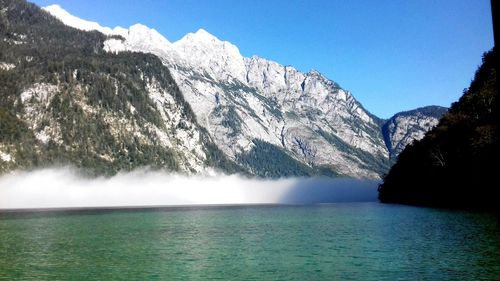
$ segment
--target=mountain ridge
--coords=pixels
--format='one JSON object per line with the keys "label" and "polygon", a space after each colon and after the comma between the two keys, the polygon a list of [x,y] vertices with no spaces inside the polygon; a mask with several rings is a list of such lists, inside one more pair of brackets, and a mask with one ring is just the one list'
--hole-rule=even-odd
{"label": "mountain ridge", "polygon": [[[362,178],[379,178],[390,166],[390,153],[385,143],[381,127],[384,121],[367,111],[350,92],[343,89],[336,83],[314,70],[304,73],[291,66],[287,66],[255,56],[248,58],[242,56],[237,47],[229,42],[220,40],[202,29],[190,34],[173,43],[154,30],[138,23],[128,28],[105,28],[94,22],[77,20],[58,6],[49,6],[45,10],[55,10],[54,14],[62,19],[66,25],[83,25],[80,29],[105,30],[102,38],[95,42],[90,51],[105,57],[104,53],[116,56],[131,56],[135,53],[153,54],[167,67],[194,117],[194,124],[186,127],[196,128],[204,138],[213,141],[214,149],[221,151],[227,160],[256,175],[269,176],[263,163],[273,155],[301,171],[301,175],[335,175]],[[155,110],[161,117],[164,110],[160,105],[165,98],[158,94],[159,87],[154,79],[145,80],[142,74],[139,78],[145,82],[146,99],[156,103]],[[18,67],[10,62],[2,62],[2,69]],[[279,171],[290,171],[284,166],[271,176],[282,176]],[[79,68],[73,68],[70,75],[79,76]],[[184,127],[183,122],[178,122],[173,132]],[[201,147],[211,146],[210,141],[200,143]],[[129,106],[128,110],[133,114],[137,112],[135,108]],[[198,142],[183,137],[184,142]],[[162,117],[168,126],[170,121]],[[67,71],[63,62],[62,71]],[[298,175],[292,170],[289,175]],[[59,66],[55,71],[61,71]]]}

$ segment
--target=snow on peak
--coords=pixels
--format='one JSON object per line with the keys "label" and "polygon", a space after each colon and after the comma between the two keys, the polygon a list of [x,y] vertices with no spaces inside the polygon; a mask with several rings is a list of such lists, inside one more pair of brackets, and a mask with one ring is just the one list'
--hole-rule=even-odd
{"label": "snow on peak", "polygon": [[192,65],[203,69],[215,79],[220,80],[236,79],[242,82],[246,81],[246,69],[244,59],[237,47],[229,42],[220,40],[215,36],[209,33],[203,29],[199,29],[196,33],[189,33],[179,40],[173,43],[175,49],[192,63]]}
{"label": "snow on peak", "polygon": [[[108,39],[105,43],[105,51],[118,52],[127,50],[151,53],[158,55],[173,64],[184,65],[208,74],[215,80],[228,82],[236,80],[245,84],[250,82],[247,73],[251,68],[262,73],[262,69],[273,70],[263,77],[259,74],[251,84],[259,84],[270,79],[271,76],[280,80],[281,87],[290,81],[284,81],[293,76],[297,76],[292,79],[294,84],[303,78],[303,74],[298,75],[298,71],[292,67],[285,67],[275,62],[256,56],[245,59],[241,54],[238,47],[227,41],[223,41],[202,28],[193,33],[189,33],[179,40],[173,43],[168,40],[156,30],[141,24],[132,25],[127,29],[120,27],[111,28],[102,26],[95,22],[83,20],[70,14],[58,5],[53,5],[43,8],[44,9],[67,25],[84,30],[96,30],[108,35],[121,35],[126,40]],[[328,80],[316,70],[312,70],[306,76]]]}
{"label": "snow on peak", "polygon": [[136,24],[129,27],[128,33],[127,40],[131,45],[142,45],[146,44],[146,45],[160,49],[170,46],[171,44],[164,36],[154,29],[141,24]]}
{"label": "snow on peak", "polygon": [[96,30],[102,33],[107,35],[111,35],[115,34],[122,35],[125,29],[121,27],[116,27],[112,29],[108,27],[104,27],[100,25],[96,22],[84,20],[74,16],[68,12],[58,5],[54,4],[43,8],[47,12],[60,20],[66,25],[76,28],[81,30],[88,31]]}
{"label": "snow on peak", "polygon": [[206,44],[219,45],[223,43],[222,41],[212,34],[201,28],[197,31],[193,33],[192,32],[188,33],[179,40],[173,44],[179,45],[194,44]]}
{"label": "snow on peak", "polygon": [[213,35],[208,32],[204,29],[203,28],[199,28],[198,31],[195,32],[195,34],[202,36],[211,36],[215,37]]}
{"label": "snow on peak", "polygon": [[252,55],[251,57],[247,58],[246,57],[246,61],[250,63],[251,62],[261,62],[266,63],[270,60],[268,60],[257,55]]}
{"label": "snow on peak", "polygon": [[201,28],[193,34],[193,37],[199,40],[210,41],[220,41],[218,38],[205,30]]}
{"label": "snow on peak", "polygon": [[87,31],[95,30],[107,35],[119,35],[125,38],[125,42],[115,39],[110,39],[105,42],[105,50],[115,52],[127,50],[150,52],[166,52],[168,53],[171,48],[171,43],[162,35],[156,30],[141,24],[134,24],[127,29],[119,26],[112,29],[108,27],[104,27],[95,22],[84,20],[72,15],[58,5],[52,5],[42,8],[60,20],[67,25],[79,29]]}

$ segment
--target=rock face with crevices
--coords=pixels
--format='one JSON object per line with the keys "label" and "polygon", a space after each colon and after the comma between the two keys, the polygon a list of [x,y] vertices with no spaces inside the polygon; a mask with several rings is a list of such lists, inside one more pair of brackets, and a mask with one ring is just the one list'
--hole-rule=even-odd
{"label": "rock face with crevices", "polygon": [[[7,31],[0,42],[2,50],[7,56],[0,58],[0,74],[19,78],[20,73],[31,73],[14,84],[6,84],[9,94],[3,105],[5,118],[23,125],[23,136],[33,141],[25,144],[26,150],[46,162],[63,161],[86,167],[109,167],[112,172],[146,165],[196,173],[216,168],[228,172],[237,171],[267,177],[305,176],[320,175],[377,179],[388,170],[391,156],[396,155],[411,139],[423,136],[435,120],[421,120],[418,114],[403,121],[398,117],[386,125],[389,132],[385,139],[382,129],[385,121],[369,113],[347,90],[315,70],[306,73],[257,56],[243,57],[235,45],[217,38],[203,29],[188,34],[176,42],[171,42],[155,30],[140,24],[125,28],[110,28],[72,16],[57,5],[46,7],[44,13],[37,7],[22,1],[2,0],[2,21]],[[37,161],[20,160],[19,150],[2,140],[2,167],[33,166]]]}
{"label": "rock face with crevices", "polygon": [[[192,107],[200,125],[205,127],[219,148],[232,160],[247,159],[256,147],[256,142],[266,142],[273,150],[285,152],[292,161],[297,161],[309,168],[298,175],[308,175],[317,171],[330,171],[327,173],[362,178],[376,178],[387,169],[388,154],[380,130],[380,120],[364,109],[350,93],[315,70],[303,73],[290,66],[286,66],[258,57],[244,58],[233,44],[220,40],[203,29],[185,36],[173,44],[153,30],[138,24],[129,28],[127,32],[115,27],[116,32],[109,28],[93,28],[107,33],[122,36],[108,39],[104,44],[104,50],[113,53],[135,51],[155,54],[168,66],[186,99]],[[84,30],[88,25],[77,24],[57,6],[51,6],[45,9],[67,24]],[[259,164],[246,161],[242,165],[255,171]]]}
{"label": "rock face with crevices", "polygon": [[405,147],[413,142],[413,141],[422,139],[428,131],[437,125],[441,117],[446,113],[448,109],[440,106],[429,106],[427,107],[419,108],[414,110],[402,112],[395,115],[386,122],[382,128],[383,135],[391,158],[394,158],[402,152]]}

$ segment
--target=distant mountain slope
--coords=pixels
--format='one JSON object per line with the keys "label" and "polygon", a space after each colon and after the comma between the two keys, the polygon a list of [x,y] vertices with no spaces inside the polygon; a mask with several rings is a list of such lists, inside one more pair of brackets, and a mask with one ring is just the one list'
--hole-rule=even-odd
{"label": "distant mountain slope", "polygon": [[[241,55],[237,47],[228,42],[220,40],[203,29],[186,35],[179,41],[172,43],[152,29],[139,24],[131,26],[127,31],[122,28],[110,29],[76,19],[57,6],[50,6],[45,9],[69,25],[86,30],[90,28],[109,34],[121,35],[123,39],[117,37],[106,40],[104,49],[115,53],[127,50],[152,53],[160,57],[171,70],[176,81],[196,115],[198,122],[208,130],[218,146],[228,157],[253,170],[263,166],[257,163],[249,163],[246,155],[252,152],[257,144],[266,143],[277,152],[281,151],[313,170],[354,177],[375,178],[386,172],[389,166],[389,154],[381,132],[382,121],[365,110],[350,93],[316,71],[303,73],[290,66],[284,66],[272,61],[257,57],[246,58]],[[254,171],[263,175],[266,171]]]}
{"label": "distant mountain slope", "polygon": [[185,36],[177,42],[170,42],[155,30],[140,24],[133,25],[127,29],[119,27],[113,29],[74,17],[55,4],[44,9],[64,22],[66,26],[37,7],[22,0],[0,0],[2,5],[0,16],[0,86],[3,90],[0,105],[0,171],[7,171],[18,168],[30,168],[48,164],[70,164],[89,169],[96,173],[110,174],[143,166],[148,166],[190,173],[207,172],[217,168],[229,173],[237,171],[265,177],[332,175],[377,179],[390,168],[389,155],[395,155],[409,138],[397,139],[402,129],[411,128],[411,137],[420,138],[430,126],[419,124],[420,118],[409,118],[405,123],[396,120],[396,130],[387,138],[399,148],[387,148],[381,128],[385,121],[371,114],[346,90],[314,70],[307,73],[258,57],[244,58],[235,45],[220,40],[203,29]]}
{"label": "distant mountain slope", "polygon": [[397,113],[384,124],[382,128],[382,132],[391,158],[394,159],[404,148],[415,140],[419,140],[424,137],[425,133],[437,125],[440,118],[446,113],[448,109],[440,106],[428,106],[413,110]]}
{"label": "distant mountain slope", "polygon": [[155,44],[149,45],[147,40],[137,40],[134,36],[144,36],[144,34],[135,35],[131,29],[126,40],[120,45],[112,38],[109,50],[130,50],[154,53],[163,59],[164,63],[171,69],[183,93],[195,112],[198,122],[208,130],[216,143],[227,156],[237,161],[252,149],[257,141],[263,141],[287,153],[294,159],[316,169],[323,167],[342,175],[361,177],[374,178],[387,169],[387,152],[381,136],[380,129],[375,121],[350,94],[331,81],[314,71],[304,74],[291,67],[287,67],[257,57],[245,58],[239,54],[237,47],[227,42],[221,41],[203,30],[187,35],[177,42],[160,45]]}
{"label": "distant mountain slope", "polygon": [[213,145],[207,132],[198,126],[190,106],[184,99],[169,71],[156,56],[142,53],[127,53],[113,54],[103,51],[103,44],[107,37],[98,32],[86,32],[68,27],[36,6],[22,1],[0,0],[1,7],[0,16],[0,90],[0,172],[18,168],[27,169],[44,165],[71,164],[97,174],[113,174],[121,170],[129,170],[143,166],[193,173],[207,171],[215,167],[235,169],[234,165]]}
{"label": "distant mountain slope", "polygon": [[379,190],[379,197],[382,202],[394,202],[423,205],[461,207],[500,207],[498,195],[498,161],[499,157],[498,128],[498,88],[495,65],[498,59],[496,51],[490,51],[484,55],[483,64],[479,67],[469,88],[458,102],[454,103],[448,113],[440,120],[439,125],[430,131],[423,139],[408,146],[399,156],[398,160],[385,178]]}

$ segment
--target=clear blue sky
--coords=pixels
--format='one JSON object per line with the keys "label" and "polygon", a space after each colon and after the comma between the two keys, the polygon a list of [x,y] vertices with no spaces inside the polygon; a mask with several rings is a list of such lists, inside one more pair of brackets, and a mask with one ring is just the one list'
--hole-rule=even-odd
{"label": "clear blue sky", "polygon": [[461,96],[462,90],[468,86],[476,69],[481,62],[482,53],[493,47],[490,0],[286,0],[253,0],[249,1],[231,0],[87,0],[83,1],[67,0],[34,0],[39,5],[58,4],[71,13],[81,18],[96,21],[105,26],[129,26],[136,23],[142,23],[157,30],[173,42],[181,38],[185,34],[203,28],[223,40],[227,40],[238,46],[244,56],[258,55],[286,65],[292,65],[304,72],[316,69],[348,90],[371,112],[380,117],[386,118],[397,112],[431,104],[447,106]]}

